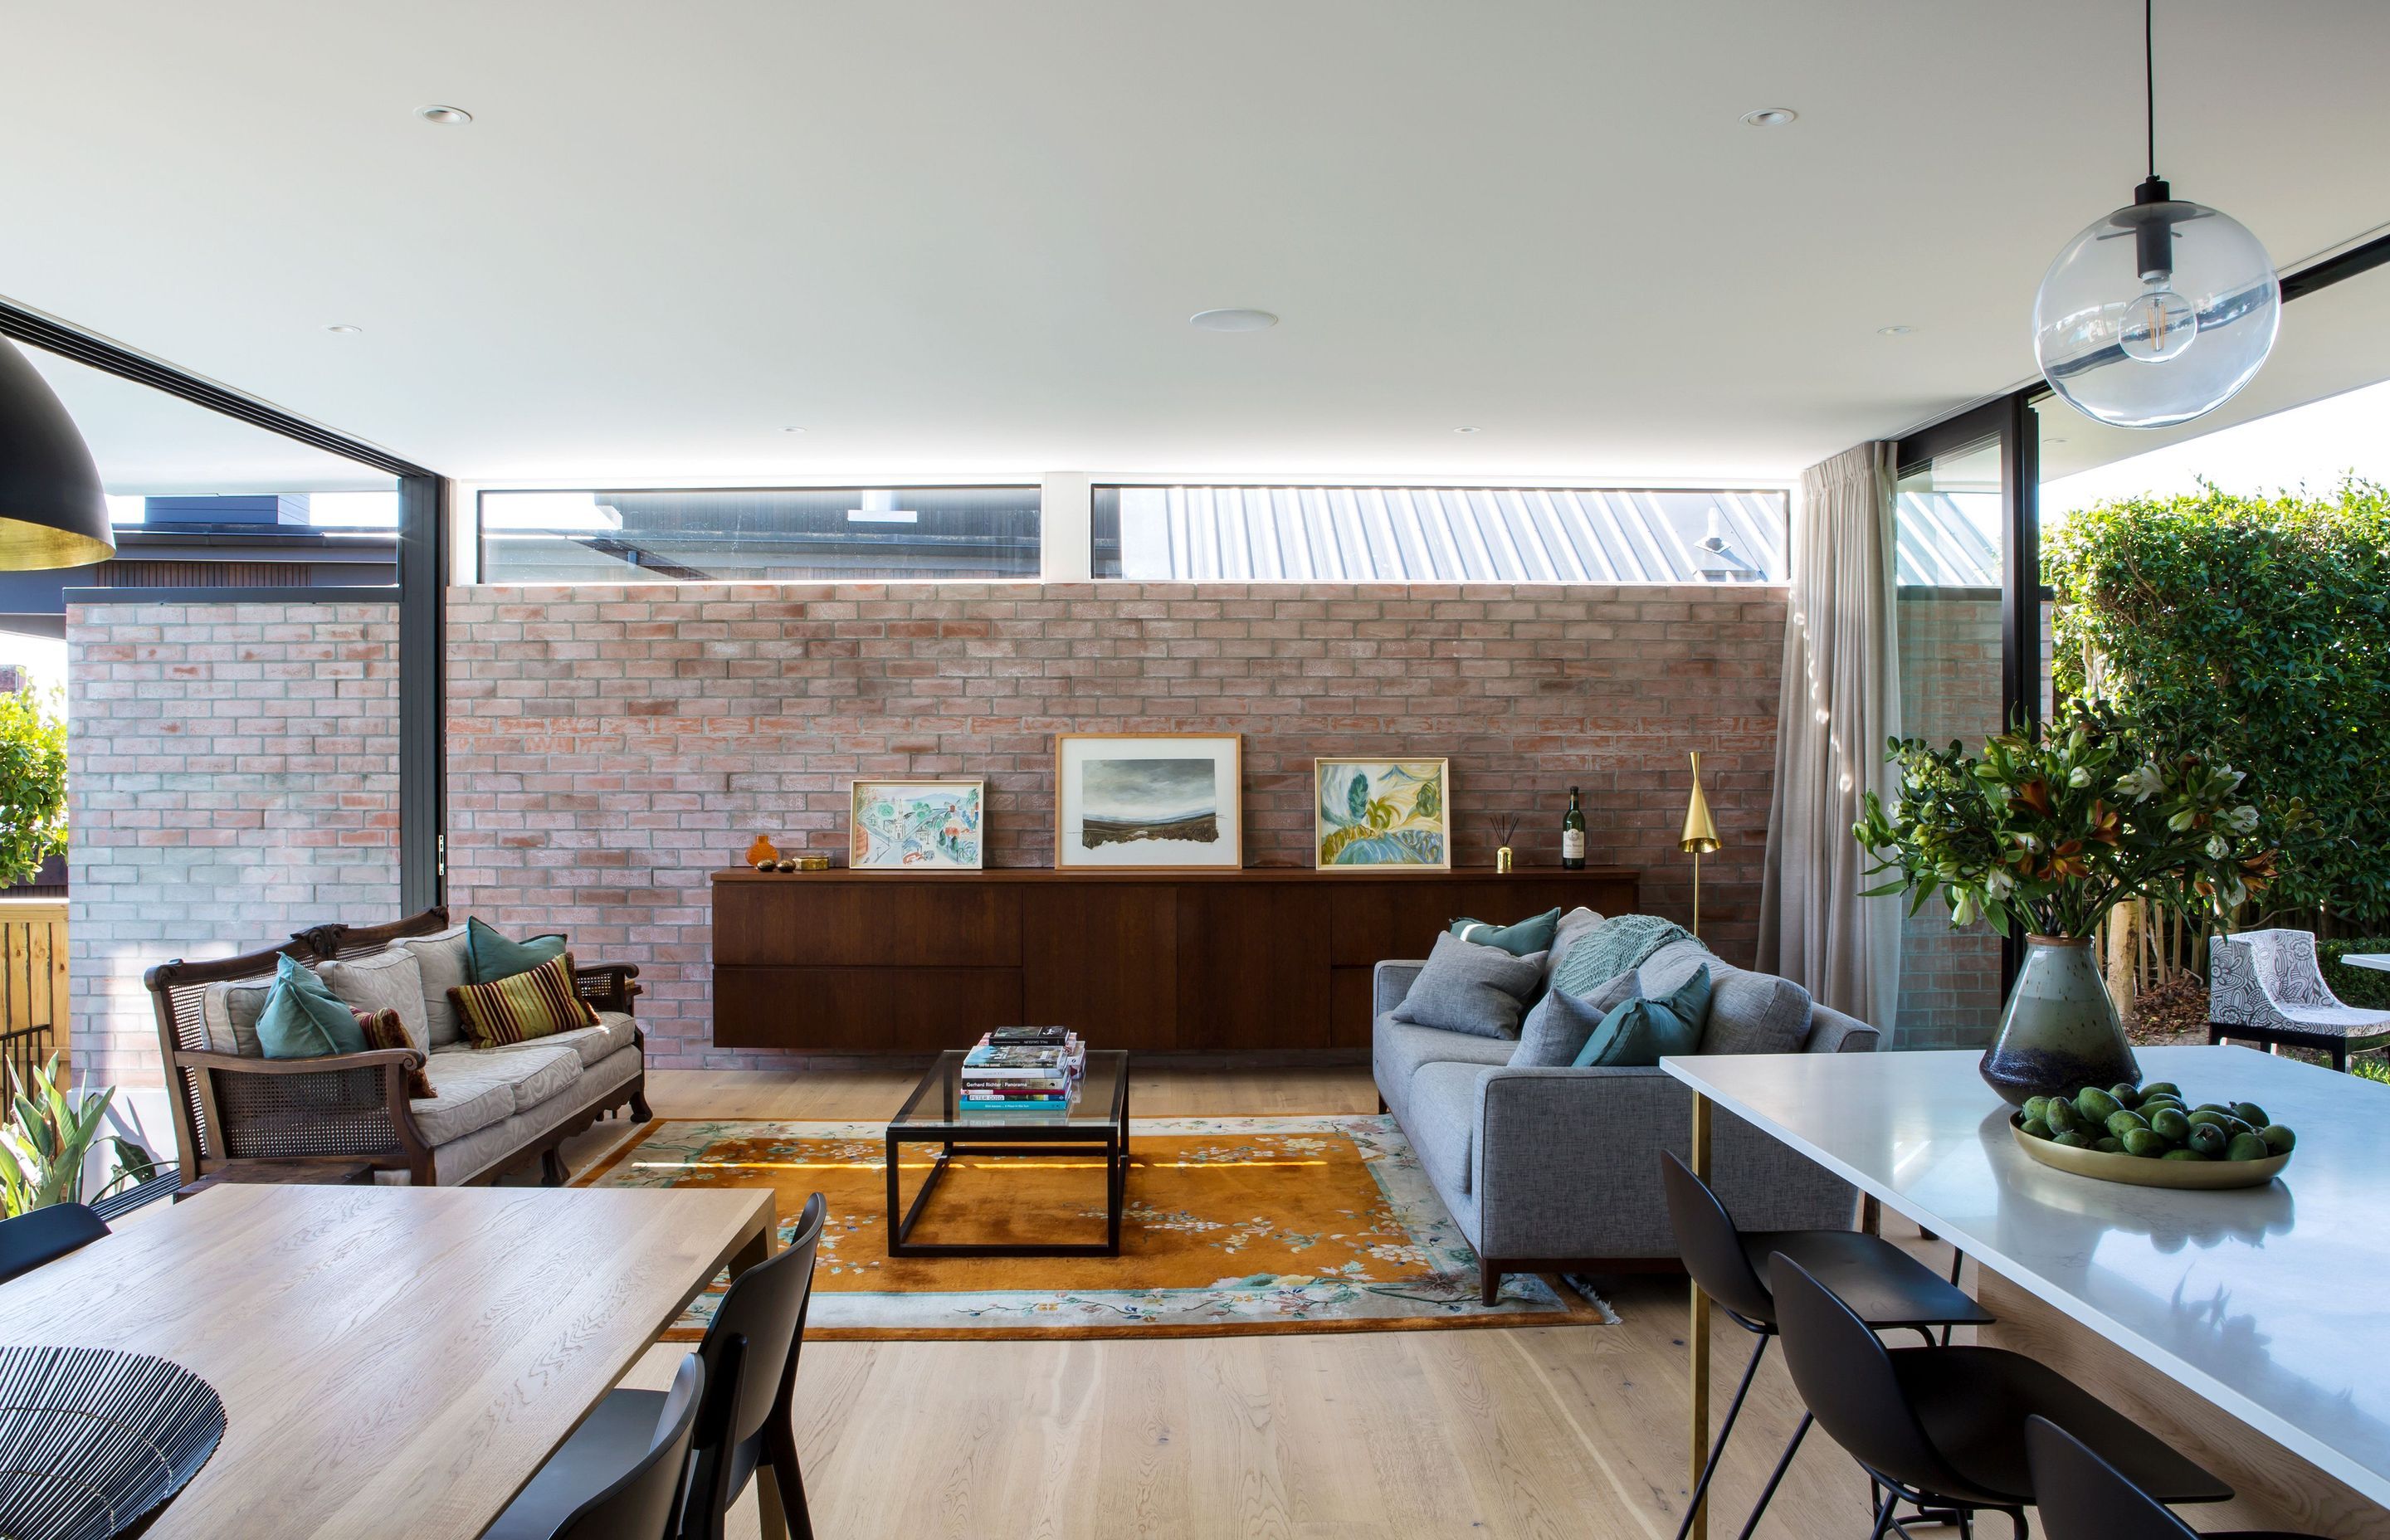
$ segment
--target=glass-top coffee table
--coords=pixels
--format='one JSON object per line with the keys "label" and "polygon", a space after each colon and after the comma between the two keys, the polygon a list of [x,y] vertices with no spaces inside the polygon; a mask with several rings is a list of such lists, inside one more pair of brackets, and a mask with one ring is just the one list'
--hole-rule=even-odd
{"label": "glass-top coffee table", "polygon": [[[1073,1100],[1060,1107],[1034,1111],[964,1110],[957,1105],[964,1050],[943,1052],[886,1127],[888,1251],[892,1257],[1118,1256],[1128,1158],[1128,1054],[1122,1050],[1091,1050]],[[910,1237],[949,1162],[957,1157],[1033,1157],[1053,1153],[1056,1146],[1099,1146],[1105,1182],[1107,1230],[1105,1241],[1076,1243],[951,1244],[913,1242]],[[909,1143],[939,1146],[928,1174],[908,1206],[901,1200],[900,1147]]]}

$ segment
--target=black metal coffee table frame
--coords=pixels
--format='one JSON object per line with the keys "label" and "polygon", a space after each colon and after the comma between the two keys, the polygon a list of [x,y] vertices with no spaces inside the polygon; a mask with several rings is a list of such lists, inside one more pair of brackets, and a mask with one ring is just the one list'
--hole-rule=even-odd
{"label": "black metal coffee table frame", "polygon": [[[1118,1256],[1128,1161],[1128,1078],[1124,1050],[1090,1051],[1090,1083],[1097,1079],[1094,1060],[1108,1059],[1113,1088],[1106,1115],[1046,1120],[1025,1113],[963,1113],[955,1105],[956,1072],[962,1052],[941,1054],[886,1131],[888,1252],[893,1257],[1037,1257]],[[958,1244],[914,1242],[909,1238],[949,1162],[957,1157],[1031,1158],[1090,1145],[1100,1147],[1105,1167],[1107,1237],[1103,1242],[1062,1244]],[[900,1149],[906,1144],[939,1145],[927,1176],[908,1206],[903,1203],[900,1183]],[[924,1118],[915,1110],[927,1100],[944,1115]]]}

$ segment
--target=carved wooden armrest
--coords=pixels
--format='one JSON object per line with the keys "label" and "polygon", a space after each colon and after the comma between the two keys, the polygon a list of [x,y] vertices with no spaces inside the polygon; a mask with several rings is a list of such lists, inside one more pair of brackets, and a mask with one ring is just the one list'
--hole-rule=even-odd
{"label": "carved wooden armrest", "polygon": [[596,1008],[633,1014],[633,998],[642,992],[636,981],[640,970],[636,965],[617,963],[577,966],[575,969],[576,988],[581,998]]}

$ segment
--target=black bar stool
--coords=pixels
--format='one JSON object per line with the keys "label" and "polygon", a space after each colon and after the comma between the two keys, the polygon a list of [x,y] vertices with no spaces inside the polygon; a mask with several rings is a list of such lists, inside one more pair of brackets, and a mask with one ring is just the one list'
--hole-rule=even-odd
{"label": "black bar stool", "polygon": [[[1677,1531],[1677,1540],[1684,1540],[1707,1491],[1770,1340],[1778,1334],[1775,1303],[1764,1277],[1769,1256],[1789,1254],[1833,1283],[1873,1329],[1914,1328],[1933,1343],[1932,1327],[1986,1324],[1994,1320],[1973,1300],[1889,1241],[1854,1229],[1741,1233],[1713,1190],[1671,1152],[1662,1151],[1663,1173],[1670,1215],[1681,1258],[1693,1279],[1735,1323],[1756,1338],[1754,1348],[1701,1472]],[[1812,1421],[1805,1412],[1741,1534],[1747,1540],[1756,1528]]]}
{"label": "black bar stool", "polygon": [[1788,1368],[1817,1423],[1888,1492],[1878,1508],[1870,1540],[1880,1540],[1892,1528],[1898,1501],[1956,1512],[1966,1534],[1977,1510],[2007,1513],[2019,1540],[2030,1534],[2023,1509],[2037,1501],[2026,1451],[2026,1421],[2040,1414],[2083,1438],[2142,1488],[2168,1502],[2222,1501],[2233,1495],[2228,1486],[2099,1400],[2031,1357],[1974,1345],[1887,1350],[1862,1318],[1797,1261],[1780,1252],[1770,1260],[1768,1276]]}
{"label": "black bar stool", "polygon": [[2047,1540],[2320,1540],[2312,1535],[2276,1531],[2251,1531],[2203,1534],[2192,1530],[2077,1438],[2046,1418],[2036,1416],[2026,1421],[2026,1441],[2031,1476]]}

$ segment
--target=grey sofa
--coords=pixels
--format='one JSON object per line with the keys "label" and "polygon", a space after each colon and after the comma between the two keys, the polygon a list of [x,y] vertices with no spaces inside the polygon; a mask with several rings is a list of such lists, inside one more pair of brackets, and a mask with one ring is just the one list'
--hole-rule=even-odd
{"label": "grey sofa", "polygon": [[[1373,1071],[1381,1099],[1398,1121],[1434,1187],[1481,1258],[1484,1302],[1494,1303],[1506,1272],[1659,1270],[1678,1265],[1660,1172],[1659,1150],[1690,1151],[1690,1093],[1659,1069],[1510,1068],[1514,1042],[1398,1022],[1391,1017],[1424,964],[1407,960],[1380,962],[1375,970]],[[1809,1161],[1720,1109],[1713,1133],[1713,1185],[1740,1226],[1758,1230],[1849,1226],[1855,1220],[1854,1190]],[[1798,1049],[1813,1053],[1873,1051],[1876,1029],[1814,1004]],[[1646,982],[1679,980],[1706,960],[1717,983],[1743,972],[1681,941],[1661,950],[1645,966]],[[1711,1019],[1734,1007],[1722,989]]]}

